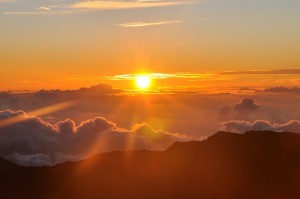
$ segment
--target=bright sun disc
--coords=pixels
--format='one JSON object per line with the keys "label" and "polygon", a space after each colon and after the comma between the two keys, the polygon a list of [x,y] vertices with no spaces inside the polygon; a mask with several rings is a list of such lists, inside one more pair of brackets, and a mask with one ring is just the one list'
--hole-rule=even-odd
{"label": "bright sun disc", "polygon": [[143,89],[149,88],[151,83],[151,78],[148,76],[143,75],[141,76],[137,76],[136,79],[136,84],[138,88]]}

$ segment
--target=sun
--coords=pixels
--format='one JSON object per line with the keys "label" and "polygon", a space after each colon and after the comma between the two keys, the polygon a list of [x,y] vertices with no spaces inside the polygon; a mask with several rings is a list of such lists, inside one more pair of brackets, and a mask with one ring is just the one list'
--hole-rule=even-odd
{"label": "sun", "polygon": [[136,86],[141,89],[146,89],[150,87],[151,83],[151,78],[149,76],[145,75],[140,75],[135,78]]}

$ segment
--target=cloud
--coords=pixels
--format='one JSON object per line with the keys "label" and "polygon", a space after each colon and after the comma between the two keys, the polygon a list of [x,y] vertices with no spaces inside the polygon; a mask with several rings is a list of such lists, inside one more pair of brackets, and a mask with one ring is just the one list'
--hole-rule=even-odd
{"label": "cloud", "polygon": [[[215,80],[217,78],[215,74],[209,73],[172,73],[174,74],[168,73],[149,73],[146,75],[150,77],[153,79],[183,79],[194,80],[194,81],[202,79],[208,80],[209,79],[213,79]],[[105,78],[111,80],[131,80],[142,74],[124,74],[122,75],[106,76],[102,78]]]}
{"label": "cloud", "polygon": [[52,11],[52,8],[51,7],[47,7],[43,6],[38,8],[40,10],[48,11]]}
{"label": "cloud", "polygon": [[189,2],[181,1],[175,1],[177,0],[170,1],[150,0],[131,0],[127,1],[115,0],[110,0],[106,1],[102,0],[97,0],[93,1],[80,1],[70,6],[71,8],[82,9],[125,9],[136,8],[157,7],[172,6],[176,5],[185,4]]}
{"label": "cloud", "polygon": [[73,120],[69,119],[59,122],[53,125],[44,121],[39,117],[27,115],[24,111],[16,111],[6,110],[0,112],[0,120],[2,120],[14,117],[19,117],[24,118],[20,122],[4,126],[0,128],[0,156],[4,157],[18,164],[26,166],[39,166],[52,165],[66,161],[75,160],[99,153],[117,150],[137,150],[141,149],[152,150],[164,150],[176,141],[184,141],[189,139],[181,134],[173,134],[159,130],[155,130],[146,123],[136,125],[131,129],[125,129],[119,128],[116,124],[101,117],[98,117],[84,121],[77,126]]}
{"label": "cloud", "polygon": [[120,26],[127,28],[134,28],[145,27],[152,26],[165,25],[177,23],[181,23],[181,21],[158,21],[156,22],[133,22],[121,24],[117,24]]}
{"label": "cloud", "polygon": [[3,12],[3,15],[59,15],[68,14],[72,14],[72,11],[68,10],[58,10],[56,11],[52,10],[40,9],[43,11],[11,11]]}
{"label": "cloud", "polygon": [[57,153],[50,155],[41,153],[35,154],[26,154],[14,153],[5,157],[7,159],[20,165],[28,167],[50,166],[56,163],[62,163],[68,161],[77,161],[83,158],[79,156],[77,156],[67,155],[59,153]]}
{"label": "cloud", "polygon": [[218,115],[220,120],[225,121],[229,119],[231,115],[232,111],[230,107],[228,106],[226,106],[219,110]]}
{"label": "cloud", "polygon": [[[7,15],[51,15],[68,14],[72,14],[77,12],[75,11],[86,10],[103,10],[126,9],[142,8],[153,7],[160,7],[173,6],[177,5],[195,3],[194,1],[190,0],[182,0],[184,1],[176,0],[130,0],[126,1],[120,0],[81,0],[77,1],[54,1],[57,5],[41,6],[25,10],[11,10],[3,12],[2,14]],[[0,4],[1,3],[16,1],[20,0],[0,0]],[[157,25],[159,24],[154,24]]]}
{"label": "cloud", "polygon": [[232,106],[225,106],[218,111],[218,119],[221,121],[226,121],[235,119],[238,120],[248,120],[250,115],[251,114],[257,110],[262,106],[255,103],[254,99],[248,98],[242,98],[240,102]]}
{"label": "cloud", "polygon": [[235,111],[242,112],[251,112],[257,110],[258,107],[260,107],[256,104],[255,103],[253,99],[242,99],[240,103],[235,105],[234,108]]}
{"label": "cloud", "polygon": [[282,87],[274,87],[272,88],[268,88],[262,91],[262,92],[275,93],[289,93],[300,94],[300,88],[296,87],[292,88]]}
{"label": "cloud", "polygon": [[[72,14],[73,12],[71,9],[67,8],[66,7],[66,6],[59,2],[55,2],[58,4],[49,5],[45,6],[40,6],[34,7],[30,9],[25,10],[11,11],[13,10],[3,12],[2,14],[5,15],[57,15]],[[30,83],[30,81],[23,80],[22,82]]]}
{"label": "cloud", "polygon": [[279,124],[277,123],[271,123],[270,121],[264,120],[257,120],[253,122],[245,121],[240,121],[236,120],[238,121],[232,121],[222,122],[220,130],[225,131],[240,133],[243,133],[249,131],[266,131],[287,132],[291,132],[300,133],[300,121],[298,120],[292,120],[286,123]]}
{"label": "cloud", "polygon": [[235,105],[233,108],[237,113],[238,114],[238,118],[247,118],[249,114],[253,112],[259,108],[259,105],[255,104],[254,100],[252,99],[242,99],[240,103]]}
{"label": "cloud", "polygon": [[282,74],[283,75],[287,75],[300,74],[300,69],[284,69],[280,70],[258,70],[240,71],[231,71],[219,73],[222,75],[273,75],[278,74],[278,75]]}

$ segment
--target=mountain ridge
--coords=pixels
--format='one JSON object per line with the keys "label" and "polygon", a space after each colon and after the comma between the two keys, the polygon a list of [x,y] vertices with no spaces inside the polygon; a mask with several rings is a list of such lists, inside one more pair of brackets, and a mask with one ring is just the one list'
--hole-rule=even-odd
{"label": "mountain ridge", "polygon": [[300,134],[284,132],[253,131],[242,134],[226,132],[219,132],[202,141],[196,141],[175,143],[165,151],[158,152],[150,151],[136,151],[124,152],[118,151],[100,154],[78,162],[68,162],[50,167],[21,167],[0,159],[0,193],[7,198],[46,198],[73,198],[77,199],[116,198],[194,198],[223,198],[227,199],[252,198],[273,198],[277,199],[294,198],[299,194],[298,187],[300,183]]}

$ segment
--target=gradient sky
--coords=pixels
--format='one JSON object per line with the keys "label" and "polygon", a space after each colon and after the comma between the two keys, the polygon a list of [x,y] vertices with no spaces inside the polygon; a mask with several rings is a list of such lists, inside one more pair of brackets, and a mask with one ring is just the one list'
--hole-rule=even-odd
{"label": "gradient sky", "polygon": [[[146,72],[174,74],[183,73],[205,73],[214,74],[228,71],[295,69],[300,68],[300,0],[189,0],[151,0],[123,1],[113,0],[109,1],[35,0],[0,0],[0,65],[1,69],[0,78],[0,90],[11,89],[74,88],[99,83],[112,83],[103,80],[102,76],[110,76]],[[288,77],[293,80],[291,84],[299,83],[299,76]],[[286,76],[280,76],[281,80],[287,80]],[[256,77],[249,82],[255,82]]]}

